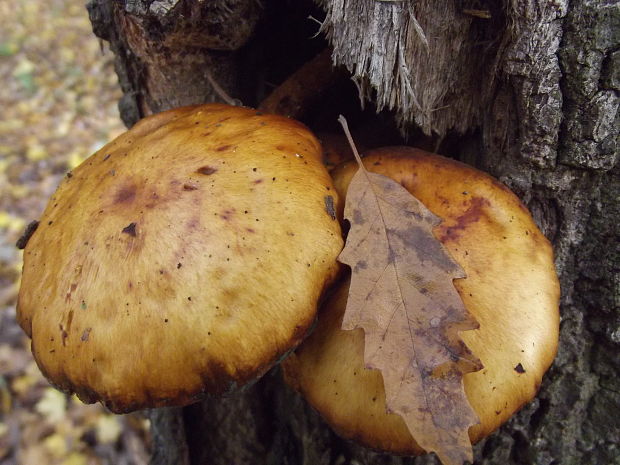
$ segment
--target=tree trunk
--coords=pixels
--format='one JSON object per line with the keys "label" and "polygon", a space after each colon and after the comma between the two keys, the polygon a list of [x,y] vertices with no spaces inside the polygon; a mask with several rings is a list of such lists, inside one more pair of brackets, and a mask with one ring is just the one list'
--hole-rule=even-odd
{"label": "tree trunk", "polygon": [[[121,115],[128,127],[147,114],[176,106],[217,100],[212,81],[248,105],[257,105],[275,85],[326,46],[324,38],[310,39],[319,27],[307,15],[323,19],[322,28],[333,47],[333,61],[347,67],[359,86],[360,94],[346,79],[323,91],[329,106],[315,101],[302,117],[310,127],[335,127],[335,116],[345,107],[358,127],[382,127],[386,145],[396,142],[395,126],[408,133],[409,143],[425,145],[491,173],[515,191],[531,211],[540,228],[553,243],[562,289],[560,350],[538,396],[499,431],[475,447],[476,464],[620,464],[620,258],[618,239],[620,184],[618,161],[620,69],[620,1],[608,0],[505,0],[501,2],[465,0],[382,2],[374,0],[319,0],[324,11],[306,1],[264,0],[213,0],[209,2],[178,0],[91,0],[88,6],[95,34],[111,43],[124,96],[120,104]],[[299,396],[284,385],[276,367],[265,378],[233,395],[151,415],[154,438],[153,464],[271,464],[312,465],[437,463],[435,457],[403,458],[375,453],[337,437]],[[370,99],[371,111],[359,111],[358,94]],[[392,110],[375,117],[373,108]]]}

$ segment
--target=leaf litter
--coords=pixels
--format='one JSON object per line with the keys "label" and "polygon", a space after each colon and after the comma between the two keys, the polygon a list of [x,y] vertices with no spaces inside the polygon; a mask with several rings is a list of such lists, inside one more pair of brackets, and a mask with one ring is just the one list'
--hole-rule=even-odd
{"label": "leaf litter", "polygon": [[345,216],[351,227],[339,260],[351,267],[352,277],[342,328],[348,330],[363,328],[365,335],[364,359],[367,368],[380,370],[383,376],[388,412],[400,415],[418,444],[426,450],[435,452],[445,465],[455,465],[474,460],[467,429],[479,422],[465,395],[462,379],[464,374],[480,370],[483,366],[460,339],[459,332],[478,328],[478,324],[467,311],[453,284],[453,280],[465,277],[465,273],[431,232],[441,221],[403,187],[388,177],[367,171],[353,143],[345,119],[341,116],[340,121],[350,142],[359,167],[348,188],[345,206]]}
{"label": "leaf litter", "polygon": [[64,175],[102,145],[125,130],[118,115],[117,103],[122,95],[113,68],[113,55],[105,50],[93,34],[83,0],[51,0],[43,2],[0,0],[0,107],[2,111],[0,118],[0,465],[97,465],[107,463],[140,465],[148,463],[148,422],[139,414],[120,416],[112,415],[99,405],[85,405],[73,396],[68,396],[53,389],[41,374],[31,356],[29,341],[15,322],[15,303],[22,263],[22,253],[14,246],[29,223],[39,217],[48,199]]}

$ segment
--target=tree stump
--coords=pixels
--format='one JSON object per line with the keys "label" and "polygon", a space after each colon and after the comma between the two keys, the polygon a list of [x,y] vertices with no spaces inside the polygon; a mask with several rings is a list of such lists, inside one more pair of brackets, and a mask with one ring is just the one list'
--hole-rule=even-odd
{"label": "tree stump", "polygon": [[[326,46],[326,39],[312,35],[322,32],[333,48],[332,61],[347,68],[350,78],[327,82],[335,87],[299,117],[312,127],[336,127],[335,115],[346,110],[354,127],[379,127],[385,145],[399,141],[397,126],[413,145],[423,145],[487,171],[509,186],[528,206],[542,231],[553,242],[562,289],[560,351],[537,397],[499,431],[475,447],[475,461],[481,464],[589,464],[620,463],[620,308],[619,197],[620,1],[516,0],[412,0],[404,3],[369,0],[319,0],[318,6],[306,1],[213,0],[208,2],[184,0],[91,0],[88,5],[94,33],[109,42],[116,58],[116,69],[124,95],[119,105],[122,118],[129,127],[142,117],[171,107],[219,100],[212,81],[246,104],[257,106],[277,85]],[[299,396],[284,385],[276,368],[255,384],[225,398],[213,398],[182,409],[168,409],[151,414],[154,443],[153,464],[303,464],[312,465],[438,463],[434,457],[402,458],[376,453],[338,438]],[[368,108],[360,110],[360,96]],[[311,14],[320,24],[306,18]]]}

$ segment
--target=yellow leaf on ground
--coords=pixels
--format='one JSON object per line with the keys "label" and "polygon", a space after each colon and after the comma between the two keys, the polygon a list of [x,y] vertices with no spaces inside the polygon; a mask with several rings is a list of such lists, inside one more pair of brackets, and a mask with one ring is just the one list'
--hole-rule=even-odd
{"label": "yellow leaf on ground", "polygon": [[13,76],[17,76],[25,74],[31,73],[34,71],[35,67],[33,63],[29,60],[27,58],[23,58],[21,59],[20,59],[16,66],[13,70]]}
{"label": "yellow leaf on ground", "polygon": [[21,218],[12,215],[5,211],[0,211],[0,228],[4,228],[13,231],[17,231],[19,232],[23,230],[25,226],[25,221]]}
{"label": "yellow leaf on ground", "polygon": [[122,430],[122,426],[117,416],[109,415],[103,415],[96,421],[96,435],[99,442],[103,444],[108,444],[116,442]]}
{"label": "yellow leaf on ground", "polygon": [[29,374],[24,374],[26,375],[19,376],[13,379],[11,383],[11,388],[17,395],[22,395],[31,389],[40,379],[39,377],[33,376]]}
{"label": "yellow leaf on ground", "polygon": [[88,457],[85,455],[81,453],[77,452],[72,452],[66,459],[62,461],[61,465],[87,465],[88,463]]}
{"label": "yellow leaf on ground", "polygon": [[81,164],[85,159],[85,158],[81,152],[77,152],[75,151],[70,154],[70,155],[68,159],[68,163],[67,163],[70,170],[74,169],[75,168]]}
{"label": "yellow leaf on ground", "polygon": [[45,447],[50,454],[56,458],[60,458],[66,455],[67,451],[67,446],[66,439],[61,435],[56,433],[49,436],[44,439],[43,443]]}
{"label": "yellow leaf on ground", "polygon": [[47,419],[50,423],[55,423],[63,419],[66,413],[66,398],[64,394],[51,387],[50,388],[46,388],[43,396],[36,405],[35,409]]}
{"label": "yellow leaf on ground", "polygon": [[49,155],[46,149],[41,145],[36,143],[31,145],[27,148],[26,156],[29,160],[33,162],[39,161],[44,159],[48,157]]}

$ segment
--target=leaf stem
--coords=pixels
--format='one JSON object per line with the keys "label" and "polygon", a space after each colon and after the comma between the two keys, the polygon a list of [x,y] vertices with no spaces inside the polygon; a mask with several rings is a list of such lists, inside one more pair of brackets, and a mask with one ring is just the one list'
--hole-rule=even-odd
{"label": "leaf stem", "polygon": [[350,145],[355,157],[358,164],[363,171],[366,172],[366,170],[352,137],[352,136],[348,127],[348,124],[346,119],[343,115],[339,115],[338,120],[342,127]]}
{"label": "leaf stem", "polygon": [[241,102],[237,99],[233,99],[219,84],[213,77],[208,69],[205,72],[205,76],[209,82],[216,94],[227,104],[233,106],[240,106]]}

